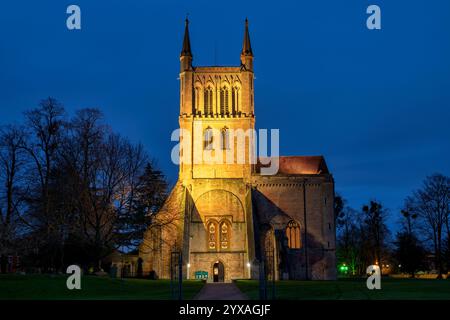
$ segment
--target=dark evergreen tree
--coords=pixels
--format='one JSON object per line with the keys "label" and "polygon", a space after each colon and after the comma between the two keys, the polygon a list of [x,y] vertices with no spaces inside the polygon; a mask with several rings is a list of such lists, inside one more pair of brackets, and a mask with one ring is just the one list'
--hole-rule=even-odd
{"label": "dark evergreen tree", "polygon": [[143,239],[144,233],[148,228],[152,222],[153,217],[163,205],[167,195],[168,184],[162,172],[154,168],[151,163],[147,163],[143,173],[139,178],[133,190],[129,192],[129,206],[120,215],[120,221],[118,226],[120,235],[120,246],[129,249],[135,249]]}
{"label": "dark evergreen tree", "polygon": [[409,273],[413,279],[417,271],[424,267],[425,251],[418,240],[414,234],[407,231],[397,233],[397,238],[395,242],[396,248],[394,255],[398,262],[400,266],[400,270]]}

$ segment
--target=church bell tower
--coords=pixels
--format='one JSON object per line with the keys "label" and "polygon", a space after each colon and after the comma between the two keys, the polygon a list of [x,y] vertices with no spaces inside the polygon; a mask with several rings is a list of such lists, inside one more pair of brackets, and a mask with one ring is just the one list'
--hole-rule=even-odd
{"label": "church bell tower", "polygon": [[[254,120],[253,53],[250,40],[248,19],[245,20],[244,38],[240,58],[240,66],[193,66],[193,57],[190,40],[188,19],[186,19],[183,43],[180,58],[180,111],[179,120],[182,137],[180,143],[180,178],[185,181],[198,178],[238,178],[249,179],[251,174]],[[241,135],[241,140],[236,136]]]}

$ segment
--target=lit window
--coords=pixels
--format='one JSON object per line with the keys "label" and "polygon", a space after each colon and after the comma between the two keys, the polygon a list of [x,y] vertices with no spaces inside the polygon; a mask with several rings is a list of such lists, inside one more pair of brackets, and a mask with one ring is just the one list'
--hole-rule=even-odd
{"label": "lit window", "polygon": [[232,90],[232,112],[233,114],[237,114],[238,110],[239,96],[238,91],[239,93],[239,89],[238,87],[234,87]]}
{"label": "lit window", "polygon": [[213,91],[211,87],[209,87],[204,90],[204,113],[208,115],[212,115],[213,113]]}
{"label": "lit window", "polygon": [[217,239],[217,235],[216,226],[214,222],[210,222],[208,228],[208,246],[210,250],[214,250],[218,247],[216,245]]}
{"label": "lit window", "polygon": [[194,102],[195,112],[196,114],[199,110],[201,113],[200,108],[200,99],[201,89],[200,87],[196,87],[195,89]]}
{"label": "lit window", "polygon": [[204,149],[207,150],[212,150],[213,148],[213,131],[211,127],[207,127],[205,130],[204,135]]}
{"label": "lit window", "polygon": [[298,223],[292,220],[288,223],[288,224],[286,228],[286,236],[288,240],[288,247],[292,249],[300,249],[301,245],[300,240],[300,227]]}
{"label": "lit window", "polygon": [[224,115],[229,113],[229,106],[228,99],[229,101],[228,94],[228,89],[227,87],[223,87],[220,91],[220,111],[221,115]]}
{"label": "lit window", "polygon": [[227,223],[226,222],[222,222],[220,232],[221,248],[224,249],[228,249],[229,247],[229,228]]}
{"label": "lit window", "polygon": [[229,138],[229,131],[227,127],[224,127],[221,131],[221,145],[223,150],[227,150],[230,149]]}

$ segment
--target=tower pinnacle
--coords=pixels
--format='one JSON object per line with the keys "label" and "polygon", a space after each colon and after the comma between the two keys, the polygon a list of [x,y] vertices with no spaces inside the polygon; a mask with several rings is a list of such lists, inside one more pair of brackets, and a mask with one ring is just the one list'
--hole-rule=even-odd
{"label": "tower pinnacle", "polygon": [[186,16],[185,25],[185,30],[182,49],[180,55],[180,71],[183,72],[188,70],[192,70],[192,64],[193,56],[191,50],[190,40],[189,33],[189,21],[187,17]]}
{"label": "tower pinnacle", "polygon": [[188,24],[189,26],[189,21],[187,17],[186,16],[185,23],[185,30],[183,44],[182,50],[180,56],[188,56],[192,57],[191,47],[190,42],[189,33],[189,29]]}
{"label": "tower pinnacle", "polygon": [[247,56],[253,56],[250,39],[248,25],[248,20],[246,17],[245,22],[245,28],[243,44],[242,50],[241,54]]}
{"label": "tower pinnacle", "polygon": [[252,71],[253,69],[253,54],[250,40],[248,24],[248,20],[246,17],[245,24],[245,29],[244,34],[243,45],[241,53],[241,65],[247,70]]}

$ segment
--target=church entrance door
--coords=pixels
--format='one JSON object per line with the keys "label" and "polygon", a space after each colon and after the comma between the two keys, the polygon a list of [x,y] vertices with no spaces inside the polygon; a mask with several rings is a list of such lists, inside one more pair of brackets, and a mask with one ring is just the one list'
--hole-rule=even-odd
{"label": "church entrance door", "polygon": [[213,281],[216,282],[224,282],[224,266],[222,262],[218,261],[217,260],[213,266]]}

